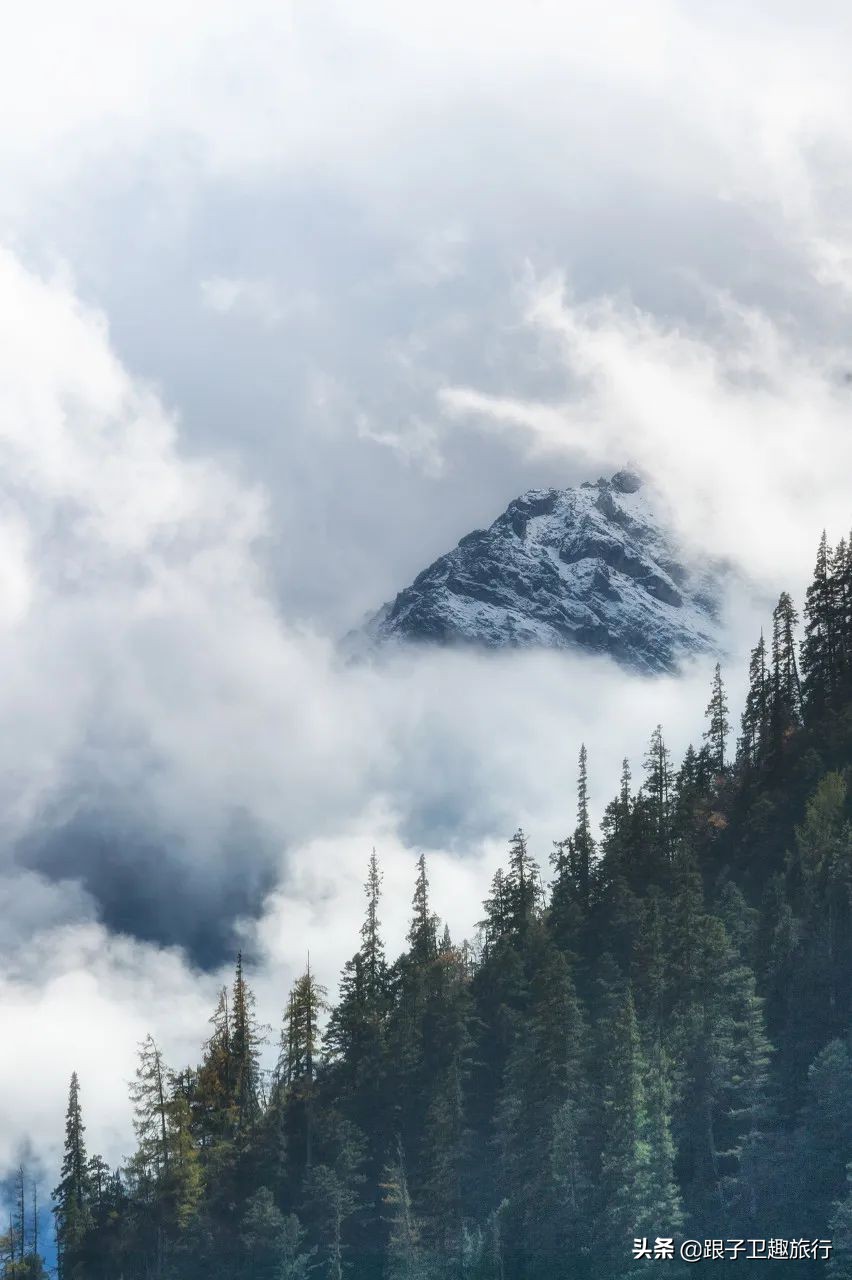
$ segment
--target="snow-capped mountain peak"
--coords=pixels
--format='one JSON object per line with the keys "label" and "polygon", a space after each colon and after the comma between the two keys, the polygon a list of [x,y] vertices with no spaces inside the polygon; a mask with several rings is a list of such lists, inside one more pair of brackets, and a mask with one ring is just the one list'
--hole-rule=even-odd
{"label": "snow-capped mountain peak", "polygon": [[368,621],[360,635],[373,643],[404,642],[476,645],[492,649],[507,647],[577,648],[610,655],[627,666],[647,672],[672,670],[686,653],[711,652],[718,648],[718,604],[721,593],[721,566],[687,564],[677,552],[673,537],[655,515],[638,474],[623,469],[611,477],[570,489],[530,490],[515,499],[487,530],[475,530],[461,539],[456,548],[438,559]]}

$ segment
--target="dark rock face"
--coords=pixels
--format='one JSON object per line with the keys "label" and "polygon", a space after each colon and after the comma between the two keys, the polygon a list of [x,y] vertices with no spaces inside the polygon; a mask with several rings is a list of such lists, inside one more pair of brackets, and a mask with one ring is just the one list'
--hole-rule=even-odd
{"label": "dark rock face", "polygon": [[718,647],[717,615],[722,569],[718,566],[690,566],[680,561],[670,536],[654,515],[644,495],[638,475],[620,470],[610,479],[568,490],[532,490],[514,500],[488,530],[477,530],[463,537],[456,548],[437,560],[371,618],[359,634],[362,643],[410,642],[473,645],[492,649],[508,647],[578,648],[611,656],[628,667],[650,673],[675,669],[684,654],[716,651]]}

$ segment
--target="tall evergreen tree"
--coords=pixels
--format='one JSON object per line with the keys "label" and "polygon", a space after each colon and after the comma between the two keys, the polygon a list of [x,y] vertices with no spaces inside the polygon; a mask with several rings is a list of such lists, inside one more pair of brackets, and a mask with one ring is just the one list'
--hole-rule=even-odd
{"label": "tall evergreen tree", "polygon": [[367,880],[365,884],[365,893],[367,900],[367,907],[364,921],[361,928],[361,954],[366,985],[367,1000],[374,1005],[382,1000],[387,977],[387,967],[378,913],[381,894],[382,875],[379,866],[375,848],[373,848],[369,859]]}
{"label": "tall evergreen tree", "polygon": [[750,654],[748,691],[741,721],[740,756],[748,764],[753,765],[760,759],[768,743],[769,731],[771,690],[772,686],[763,631],[761,629],[760,640]]}
{"label": "tall evergreen tree", "polygon": [[721,672],[721,665],[716,663],[710,700],[706,709],[707,729],[703,737],[708,744],[715,769],[720,775],[724,772],[726,760],[726,747],[730,726],[728,715],[728,704]]}
{"label": "tall evergreen tree", "polygon": [[413,915],[408,935],[408,940],[413,958],[419,962],[430,962],[437,953],[437,918],[431,910],[429,898],[429,885],[425,857],[422,852],[418,858],[415,890],[412,902]]}
{"label": "tall evergreen tree", "polygon": [[421,1244],[421,1229],[413,1210],[405,1168],[404,1158],[400,1149],[395,1160],[387,1167],[383,1184],[384,1198],[390,1228],[388,1246],[387,1280],[433,1280],[437,1280],[437,1272]]}
{"label": "tall evergreen tree", "polygon": [[291,1145],[295,1157],[302,1169],[310,1169],[313,1162],[316,1078],[321,1042],[320,1019],[327,1009],[326,990],[316,979],[308,966],[305,972],[296,982],[290,995],[285,1015],[278,1074],[286,1085],[293,1129]]}
{"label": "tall evergreen tree", "polygon": [[657,854],[665,862],[669,861],[671,854],[671,809],[673,777],[670,753],[665,743],[661,725],[657,725],[652,735],[645,759],[645,769],[646,775],[643,789],[648,802]]}
{"label": "tall evergreen tree", "polygon": [[798,615],[788,592],[782,592],[773,614],[773,626],[770,707],[770,723],[773,745],[777,751],[801,721],[801,689],[796,652],[795,634],[798,621]]}
{"label": "tall evergreen tree", "polygon": [[804,612],[805,624],[801,655],[803,677],[802,691],[809,716],[813,719],[824,713],[837,685],[839,650],[838,585],[825,531],[824,530],[819,544],[813,579],[807,591]]}
{"label": "tall evergreen tree", "polygon": [[[526,837],[522,829],[517,829],[510,842],[508,871],[504,881],[510,927],[517,936],[523,936],[543,907],[543,891],[539,869],[528,849]],[[579,854],[577,873],[579,877]]]}
{"label": "tall evergreen tree", "polygon": [[53,1193],[57,1249],[57,1263],[60,1280],[83,1280],[86,1256],[85,1243],[90,1224],[88,1165],[78,1079],[76,1072],[71,1076],[66,1114],[64,1151],[60,1181]]}
{"label": "tall evergreen tree", "polygon": [[589,812],[588,792],[587,755],[585,744],[582,743],[579,756],[577,794],[577,823],[573,839],[574,851],[576,859],[576,874],[577,888],[581,904],[587,909],[591,900],[594,868],[595,844],[592,834]]}
{"label": "tall evergreen tree", "polygon": [[234,1124],[237,1135],[242,1138],[255,1127],[260,1110],[259,1095],[259,1054],[262,1037],[255,1014],[255,998],[244,976],[241,952],[237,959],[232,995],[230,1049],[233,1074],[233,1091]]}

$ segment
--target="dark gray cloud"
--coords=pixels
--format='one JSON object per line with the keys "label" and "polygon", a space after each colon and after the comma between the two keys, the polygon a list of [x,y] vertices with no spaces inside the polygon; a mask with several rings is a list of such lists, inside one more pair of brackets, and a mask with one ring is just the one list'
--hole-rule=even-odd
{"label": "dark gray cloud", "polygon": [[[401,940],[415,845],[432,852],[438,908],[467,930],[506,836],[523,820],[542,854],[570,820],[575,751],[588,742],[599,808],[626,749],[638,760],[646,731],[662,717],[678,750],[697,730],[707,672],[648,686],[601,665],[532,654],[509,661],[440,654],[357,670],[340,666],[329,643],[471,528],[488,523],[519,490],[608,474],[632,455],[650,471],[684,538],[733,555],[764,591],[802,583],[822,522],[838,537],[847,518],[848,408],[843,382],[852,293],[852,198],[842,180],[852,158],[848,6],[823,5],[819,24],[792,3],[761,14],[661,0],[435,3],[401,12],[394,0],[178,4],[152,0],[105,28],[95,3],[18,12],[0,57],[0,447],[5,502],[0,517],[0,898],[13,903],[0,966],[0,1006],[19,1061],[0,1072],[0,1163],[12,1158],[21,1133],[59,1134],[65,1074],[76,1065],[90,1083],[93,1132],[113,1159],[126,1148],[133,1042],[152,1025],[178,1062],[202,1039],[222,960],[239,940],[253,953],[268,1017],[309,944],[330,980],[355,936],[364,855],[375,840],[388,863],[390,937]],[[749,612],[732,620],[732,650],[752,639]]]}

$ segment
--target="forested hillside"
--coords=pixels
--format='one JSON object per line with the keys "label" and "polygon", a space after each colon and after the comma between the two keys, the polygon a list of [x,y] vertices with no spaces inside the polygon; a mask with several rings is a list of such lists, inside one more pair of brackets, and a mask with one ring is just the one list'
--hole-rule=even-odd
{"label": "forested hillside", "polygon": [[[167,1064],[153,1039],[142,1045],[134,1094],[137,1149],[124,1168],[112,1170],[86,1148],[82,1106],[85,1082],[71,1081],[63,1166],[54,1197],[61,1280],[300,1280],[308,1276],[365,1280],[614,1280],[662,1267],[667,1275],[697,1274],[677,1260],[633,1260],[635,1238],[834,1240],[830,1261],[775,1261],[774,1274],[852,1274],[852,1196],[846,1184],[852,1154],[852,803],[852,555],[844,542],[833,552],[823,537],[800,628],[791,597],[779,599],[769,637],[752,652],[747,702],[735,733],[718,668],[703,730],[676,768],[658,726],[636,779],[627,764],[595,838],[588,809],[586,752],[580,751],[576,828],[553,844],[546,875],[520,831],[511,839],[505,868],[495,874],[476,941],[456,943],[434,915],[424,858],[418,866],[407,949],[394,960],[382,948],[380,861],[368,860],[365,919],[332,1009],[317,975],[306,971],[285,1001],[278,1064],[271,1076],[259,1069],[262,1030],[242,963],[214,1011],[198,1066]],[[5,1276],[41,1274],[12,1231]]]}

